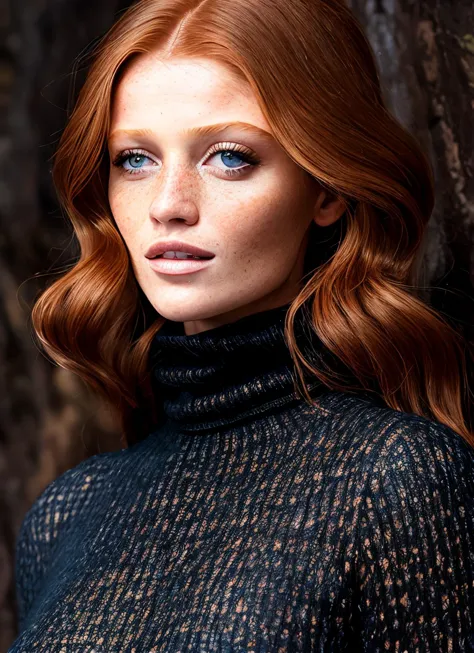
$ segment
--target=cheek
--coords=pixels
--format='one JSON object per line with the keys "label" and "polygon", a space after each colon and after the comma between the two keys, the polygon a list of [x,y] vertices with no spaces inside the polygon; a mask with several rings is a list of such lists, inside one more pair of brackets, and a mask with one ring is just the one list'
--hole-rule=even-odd
{"label": "cheek", "polygon": [[276,254],[281,254],[282,250],[287,251],[291,259],[292,251],[297,251],[299,247],[306,228],[303,217],[295,207],[295,202],[289,201],[287,195],[283,195],[280,190],[280,194],[275,193],[243,202],[229,210],[224,210],[224,214],[229,218],[220,234],[230,247],[229,253],[246,258],[258,253],[260,260],[271,258]]}
{"label": "cheek", "polygon": [[131,200],[129,193],[116,187],[109,187],[109,195],[108,193],[109,204],[113,219],[117,228],[124,240],[131,253],[133,253],[134,247],[134,240],[138,231],[138,223],[141,209],[136,202]]}
{"label": "cheek", "polygon": [[126,210],[126,198],[125,193],[121,191],[119,186],[113,183],[109,183],[108,196],[109,206],[114,220],[118,228],[122,231],[122,225],[124,221],[124,216],[128,215],[128,210]]}

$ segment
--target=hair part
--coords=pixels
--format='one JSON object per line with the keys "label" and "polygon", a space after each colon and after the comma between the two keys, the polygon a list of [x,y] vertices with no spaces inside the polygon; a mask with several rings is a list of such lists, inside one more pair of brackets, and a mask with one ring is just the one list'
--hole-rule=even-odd
{"label": "hair part", "polygon": [[[285,336],[307,401],[312,402],[304,382],[304,368],[334,390],[348,392],[368,391],[381,397],[389,407],[445,423],[474,447],[474,439],[462,411],[462,383],[468,393],[465,344],[455,329],[417,296],[417,269],[424,231],[434,206],[434,181],[429,161],[414,138],[384,106],[374,55],[360,24],[341,0],[143,0],[129,7],[96,47],[89,73],[60,140],[53,165],[53,181],[61,203],[72,224],[80,246],[80,259],[39,296],[31,313],[36,337],[55,363],[78,374],[107,400],[121,421],[123,445],[142,438],[159,417],[150,383],[149,354],[153,338],[166,320],[153,310],[137,283],[125,244],[114,222],[107,196],[109,162],[107,144],[114,88],[131,61],[142,53],[163,53],[163,58],[200,57],[224,64],[236,78],[250,85],[275,137],[290,157],[329,191],[344,199],[348,208],[340,220],[345,230],[333,251],[309,240],[306,275],[285,319]],[[293,320],[298,310],[305,309],[312,328],[328,350],[349,369],[356,383],[355,388],[334,369],[313,366],[302,354],[294,335]],[[140,425],[136,415],[146,417]]]}

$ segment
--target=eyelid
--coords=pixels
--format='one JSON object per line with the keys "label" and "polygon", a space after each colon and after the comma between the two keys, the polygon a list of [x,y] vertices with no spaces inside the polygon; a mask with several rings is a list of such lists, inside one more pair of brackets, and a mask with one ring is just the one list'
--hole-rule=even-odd
{"label": "eyelid", "polygon": [[[214,144],[208,148],[204,157],[204,158],[217,151],[229,149],[235,151],[245,154],[256,156],[255,152],[247,146],[233,141],[223,141]],[[154,158],[150,155],[149,151],[139,147],[130,147],[128,148],[122,149],[112,158],[112,162],[118,160],[121,156],[135,154],[141,154],[150,158]]]}
{"label": "eyelid", "polygon": [[[223,141],[211,145],[198,163],[201,164],[214,154],[219,152],[226,151],[236,152],[237,153],[248,159],[248,163],[254,166],[260,165],[260,159],[256,153],[250,148],[242,144],[231,141]],[[119,151],[117,155],[111,160],[114,165],[118,167],[129,157],[133,155],[141,155],[148,158],[154,162],[153,158],[147,150],[139,147],[132,147]]]}
{"label": "eyelid", "polygon": [[113,165],[118,165],[121,160],[122,162],[127,158],[133,155],[142,155],[153,160],[152,156],[145,150],[141,148],[128,148],[121,150],[110,160]]}
{"label": "eyelid", "polygon": [[226,142],[220,142],[215,144],[209,148],[205,156],[204,160],[212,154],[222,151],[230,151],[238,153],[243,155],[251,160],[254,160],[255,162],[259,161],[259,158],[255,152],[250,148],[244,145],[233,142],[228,141]]}

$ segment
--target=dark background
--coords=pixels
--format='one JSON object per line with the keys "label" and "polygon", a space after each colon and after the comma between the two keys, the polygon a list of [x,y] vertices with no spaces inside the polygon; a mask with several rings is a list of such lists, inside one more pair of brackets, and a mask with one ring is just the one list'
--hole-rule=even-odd
{"label": "dark background", "polygon": [[[78,255],[69,225],[60,212],[51,183],[50,158],[85,74],[84,56],[129,3],[117,0],[7,0],[0,16],[0,109],[1,113],[0,160],[0,602],[0,653],[5,652],[16,635],[16,611],[14,585],[14,542],[24,514],[41,490],[62,472],[94,453],[119,448],[116,424],[100,402],[74,375],[51,365],[32,340],[29,315],[36,293]],[[431,159],[437,182],[437,203],[426,233],[422,280],[426,288],[424,297],[459,329],[470,343],[474,338],[474,182],[473,178],[474,98],[474,14],[471,0],[348,0],[351,7],[362,22],[376,54],[388,104],[396,116],[415,135]]]}

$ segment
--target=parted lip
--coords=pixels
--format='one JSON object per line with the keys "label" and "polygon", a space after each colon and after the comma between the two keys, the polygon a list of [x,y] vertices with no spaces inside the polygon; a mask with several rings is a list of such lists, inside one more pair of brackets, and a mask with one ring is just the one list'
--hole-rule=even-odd
{"label": "parted lip", "polygon": [[156,242],[149,247],[145,254],[146,257],[151,259],[167,251],[181,251],[196,256],[211,258],[215,256],[213,253],[183,242],[174,240],[176,241],[168,241]]}

